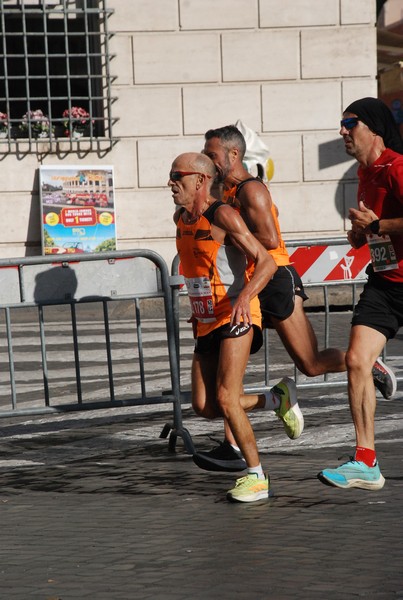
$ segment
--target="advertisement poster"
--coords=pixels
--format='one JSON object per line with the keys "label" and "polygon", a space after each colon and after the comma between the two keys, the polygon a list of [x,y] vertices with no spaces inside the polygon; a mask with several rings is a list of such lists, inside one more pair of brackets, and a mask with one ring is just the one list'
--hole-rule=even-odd
{"label": "advertisement poster", "polygon": [[113,166],[68,166],[60,167],[56,166],[46,166],[40,167],[40,193],[42,233],[42,254],[52,254],[93,253],[116,250],[116,239],[114,193]]}

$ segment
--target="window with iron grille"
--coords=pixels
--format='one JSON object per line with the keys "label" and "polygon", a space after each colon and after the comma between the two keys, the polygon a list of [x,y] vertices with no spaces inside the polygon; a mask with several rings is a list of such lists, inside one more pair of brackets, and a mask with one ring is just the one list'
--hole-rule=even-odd
{"label": "window with iron grille", "polygon": [[45,138],[54,148],[57,141],[69,139],[71,145],[82,136],[92,142],[102,139],[107,140],[112,144],[112,107],[109,44],[110,35],[107,25],[108,18],[113,11],[106,8],[106,0],[63,0],[58,2],[47,0],[0,0],[0,28],[2,40],[0,50],[0,136],[8,140],[10,148],[14,140]]}

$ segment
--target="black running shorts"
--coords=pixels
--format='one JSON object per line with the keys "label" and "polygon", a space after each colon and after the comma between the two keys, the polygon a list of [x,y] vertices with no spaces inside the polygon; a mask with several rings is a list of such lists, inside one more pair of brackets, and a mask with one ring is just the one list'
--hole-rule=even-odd
{"label": "black running shorts", "polygon": [[263,343],[263,338],[261,329],[255,325],[246,325],[242,324],[232,326],[228,323],[203,336],[199,336],[196,340],[194,352],[197,354],[206,355],[215,353],[218,354],[222,338],[223,339],[241,337],[249,332],[252,326],[253,328],[253,337],[250,354],[256,353],[261,347]]}
{"label": "black running shorts", "polygon": [[279,267],[273,277],[259,294],[259,298],[262,317],[262,326],[268,328],[273,328],[271,317],[281,320],[288,318],[294,312],[295,299],[295,295],[299,296],[305,301],[308,297],[304,291],[303,284],[297,272],[293,266],[289,265]]}
{"label": "black running shorts", "polygon": [[388,339],[393,338],[403,324],[403,284],[388,281],[374,273],[371,265],[366,269],[369,276],[368,281],[365,285],[354,311],[354,315],[351,321],[352,325],[364,325],[372,328],[380,332]]}

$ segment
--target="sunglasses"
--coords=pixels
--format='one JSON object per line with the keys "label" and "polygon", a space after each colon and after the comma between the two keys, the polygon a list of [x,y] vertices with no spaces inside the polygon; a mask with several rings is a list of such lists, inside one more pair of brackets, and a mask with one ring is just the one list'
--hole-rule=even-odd
{"label": "sunglasses", "polygon": [[184,176],[196,174],[205,176],[209,179],[212,177],[204,173],[198,172],[177,171],[170,171],[169,175],[169,179],[172,181],[177,181],[181,180]]}
{"label": "sunglasses", "polygon": [[349,131],[355,127],[358,124],[359,120],[357,117],[352,117],[348,118],[345,118],[340,121],[340,126],[343,127]]}

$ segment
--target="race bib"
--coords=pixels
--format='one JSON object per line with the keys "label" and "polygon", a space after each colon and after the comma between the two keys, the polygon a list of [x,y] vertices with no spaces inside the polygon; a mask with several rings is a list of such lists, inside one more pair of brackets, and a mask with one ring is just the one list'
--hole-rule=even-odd
{"label": "race bib", "polygon": [[192,314],[197,320],[203,323],[207,323],[216,321],[216,318],[214,314],[214,310],[210,280],[206,277],[198,277],[194,278],[185,278],[186,285],[191,306]]}
{"label": "race bib", "polygon": [[367,234],[367,240],[370,251],[372,265],[375,272],[397,269],[398,265],[394,248],[390,238],[388,235],[379,236],[375,234]]}

